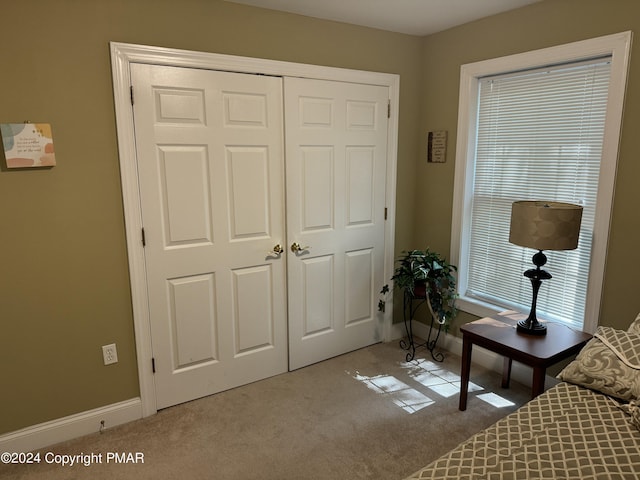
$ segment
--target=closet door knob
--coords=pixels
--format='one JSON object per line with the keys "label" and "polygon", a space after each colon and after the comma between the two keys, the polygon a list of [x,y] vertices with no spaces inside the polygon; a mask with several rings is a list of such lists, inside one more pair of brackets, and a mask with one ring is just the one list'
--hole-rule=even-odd
{"label": "closet door knob", "polygon": [[274,246],[272,251],[268,252],[269,255],[274,256],[278,256],[278,257],[282,254],[284,250],[280,244],[278,244]]}
{"label": "closet door knob", "polygon": [[297,242],[293,242],[290,248],[293,253],[299,253],[303,251],[307,250],[311,247],[307,246],[302,246]]}

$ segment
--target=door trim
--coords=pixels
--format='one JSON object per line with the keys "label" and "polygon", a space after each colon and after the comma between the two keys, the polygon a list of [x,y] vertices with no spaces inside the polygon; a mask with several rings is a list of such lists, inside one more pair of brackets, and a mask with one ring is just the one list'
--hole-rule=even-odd
{"label": "door trim", "polygon": [[[286,62],[150,46],[110,42],[116,123],[130,279],[138,372],[143,417],[157,413],[156,398],[152,368],[152,351],[145,265],[142,241],[142,215],[138,184],[138,176],[135,146],[135,137],[130,88],[130,63],[141,63],[269,75],[297,77],[378,85],[389,87],[390,111],[387,154],[386,187],[386,199],[387,217],[385,228],[384,278],[390,278],[393,271],[394,257],[396,188],[399,99],[399,75]],[[383,342],[392,339],[392,300],[388,300],[383,317]]]}

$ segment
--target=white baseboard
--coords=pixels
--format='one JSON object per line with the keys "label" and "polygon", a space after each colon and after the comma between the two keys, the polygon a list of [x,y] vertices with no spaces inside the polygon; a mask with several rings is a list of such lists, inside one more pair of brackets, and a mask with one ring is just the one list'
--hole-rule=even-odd
{"label": "white baseboard", "polygon": [[404,323],[394,323],[389,330],[389,336],[383,341],[393,341],[398,340],[406,336],[406,332],[405,328]]}
{"label": "white baseboard", "polygon": [[0,435],[0,452],[30,452],[51,445],[100,431],[102,420],[106,429],[135,420],[142,418],[142,407],[140,397],[106,406],[26,428],[6,434]]}

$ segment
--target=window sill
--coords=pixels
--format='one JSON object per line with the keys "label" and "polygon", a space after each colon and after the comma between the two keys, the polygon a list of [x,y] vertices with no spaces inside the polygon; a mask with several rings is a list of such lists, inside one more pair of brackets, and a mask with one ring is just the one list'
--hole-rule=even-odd
{"label": "window sill", "polygon": [[[485,317],[489,317],[508,310],[513,310],[513,308],[492,304],[476,299],[469,297],[459,297],[456,301],[456,306],[458,310],[475,315],[481,318]],[[581,325],[555,318],[547,320],[553,322],[562,324],[574,329],[581,331],[588,331],[587,327],[583,324]],[[519,310],[521,313],[528,314],[529,310],[527,308],[526,311]],[[538,315],[538,318],[543,318]]]}
{"label": "window sill", "polygon": [[507,310],[507,308],[492,304],[480,301],[480,300],[469,297],[461,297],[456,300],[456,306],[458,310],[481,317],[486,317],[491,316],[503,311]]}

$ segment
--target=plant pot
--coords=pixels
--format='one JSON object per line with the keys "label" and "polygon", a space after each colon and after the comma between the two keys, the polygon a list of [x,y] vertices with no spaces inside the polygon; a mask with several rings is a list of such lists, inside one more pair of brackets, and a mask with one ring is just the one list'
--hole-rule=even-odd
{"label": "plant pot", "polygon": [[413,293],[413,297],[416,298],[426,298],[426,283],[422,282],[414,285]]}

